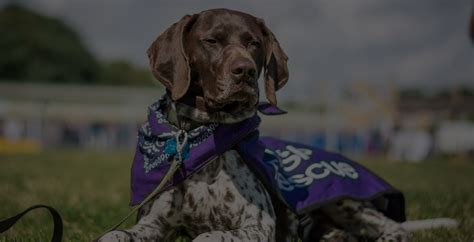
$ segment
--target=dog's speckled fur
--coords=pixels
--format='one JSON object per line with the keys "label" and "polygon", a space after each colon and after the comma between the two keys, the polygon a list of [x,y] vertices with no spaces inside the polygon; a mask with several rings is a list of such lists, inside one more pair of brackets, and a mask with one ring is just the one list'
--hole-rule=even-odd
{"label": "dog's speckled fur", "polygon": [[[284,234],[280,233],[276,240],[276,216],[270,195],[266,191],[264,187],[247,167],[236,151],[230,150],[224,154],[181,184],[164,192],[154,201],[146,205],[139,211],[137,224],[130,229],[111,232],[102,237],[100,241],[169,241],[176,230],[183,230],[196,241],[292,241],[296,236],[297,223],[296,216],[286,209],[277,210],[291,221],[281,230],[286,229]],[[322,241],[357,241],[356,237],[375,238],[379,241],[408,241],[408,235],[399,224],[387,218],[373,208],[370,204],[349,200],[345,200],[340,202],[323,207],[320,212],[324,214],[327,220],[319,220],[320,216],[313,216],[314,223],[325,223],[321,226],[328,228],[322,234]]]}
{"label": "dog's speckled fur", "polygon": [[125,232],[119,231],[108,234],[102,238],[102,241],[114,241],[119,238],[124,241],[133,238],[133,241],[165,241],[172,229],[183,228],[196,241],[272,241],[275,236],[275,216],[270,197],[264,188],[234,150],[230,150],[220,157],[179,185],[161,194],[153,203],[149,203],[140,210],[138,222],[135,226]]}

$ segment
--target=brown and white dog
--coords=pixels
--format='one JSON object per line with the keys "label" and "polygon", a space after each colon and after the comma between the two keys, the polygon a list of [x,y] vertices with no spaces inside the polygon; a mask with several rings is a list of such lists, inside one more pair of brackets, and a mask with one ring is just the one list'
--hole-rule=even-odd
{"label": "brown and white dog", "polygon": [[[154,41],[148,51],[148,55],[153,74],[167,89],[167,94],[173,102],[187,105],[176,106],[179,124],[175,115],[168,115],[168,121],[188,130],[209,122],[231,123],[241,121],[254,115],[259,96],[257,81],[263,69],[264,73],[266,98],[273,104],[277,103],[275,92],[284,86],[288,79],[287,57],[272,32],[267,28],[262,20],[248,14],[224,9],[213,9],[190,16],[184,16],[181,20],[170,27]],[[207,166],[183,182],[165,191],[140,209],[136,225],[129,229],[112,231],[101,237],[99,241],[171,241],[176,231],[184,232],[195,241],[295,241],[298,236],[296,216],[276,200],[272,198],[235,150],[230,150],[214,160]],[[313,231],[311,235],[306,235],[306,240],[347,241],[369,238],[379,241],[406,241],[410,238],[402,225],[391,220],[373,208],[370,204],[350,200],[346,200],[333,204],[329,204],[313,214],[312,223],[322,223],[320,231]]]}

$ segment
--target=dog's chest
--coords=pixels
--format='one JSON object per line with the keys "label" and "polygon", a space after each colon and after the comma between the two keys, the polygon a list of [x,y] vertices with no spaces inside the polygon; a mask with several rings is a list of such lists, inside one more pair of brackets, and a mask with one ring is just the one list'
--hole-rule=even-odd
{"label": "dog's chest", "polygon": [[198,234],[204,232],[212,230],[224,230],[235,229],[241,226],[246,217],[252,216],[263,211],[269,211],[273,215],[273,210],[269,196],[263,186],[246,165],[238,153],[234,150],[230,150],[210,163],[201,170],[190,177],[175,190],[175,201],[182,201],[182,208],[181,212],[183,225],[189,232]]}

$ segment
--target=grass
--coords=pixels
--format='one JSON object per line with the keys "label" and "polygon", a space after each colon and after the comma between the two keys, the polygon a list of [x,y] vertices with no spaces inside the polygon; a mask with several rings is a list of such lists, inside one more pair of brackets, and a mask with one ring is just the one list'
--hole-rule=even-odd
{"label": "grass", "polygon": [[[44,152],[36,154],[0,155],[0,219],[8,217],[34,204],[48,204],[58,209],[64,221],[64,241],[89,241],[119,221],[129,210],[129,170],[133,154],[132,152],[95,153],[72,150]],[[413,235],[413,241],[474,241],[474,162],[465,159],[453,160],[437,158],[420,164],[403,163],[375,160],[361,162],[405,192],[407,203],[407,214],[409,219],[421,219],[437,217],[453,217],[461,223],[458,229],[440,229],[418,232]],[[0,235],[0,241],[49,241],[52,234],[52,220],[46,211],[36,211],[29,214],[8,232]],[[134,219],[129,219],[124,227],[130,226]]]}

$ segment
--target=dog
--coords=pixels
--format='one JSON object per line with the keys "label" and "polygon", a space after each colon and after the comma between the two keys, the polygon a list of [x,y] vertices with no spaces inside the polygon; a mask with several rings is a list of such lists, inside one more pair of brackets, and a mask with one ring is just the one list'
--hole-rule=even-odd
{"label": "dog", "polygon": [[[255,115],[259,96],[258,79],[262,71],[265,81],[265,96],[272,105],[277,105],[276,91],[283,87],[288,79],[287,56],[274,35],[266,26],[263,20],[242,12],[224,9],[214,9],[191,15],[187,15],[170,27],[155,40],[147,51],[153,75],[166,87],[169,107],[165,109],[167,122],[188,130],[210,123],[235,123]],[[301,219],[270,194],[236,150],[230,149],[182,182],[163,191],[139,209],[136,225],[129,229],[112,231],[101,237],[98,241],[171,241],[176,232],[184,233],[197,242],[202,241],[295,241],[303,236],[299,228]],[[390,219],[375,209],[371,203],[347,199],[328,204],[310,214],[309,221],[319,227],[306,233],[304,241],[356,241],[362,237],[379,241],[409,241],[409,234],[401,224]]]}

